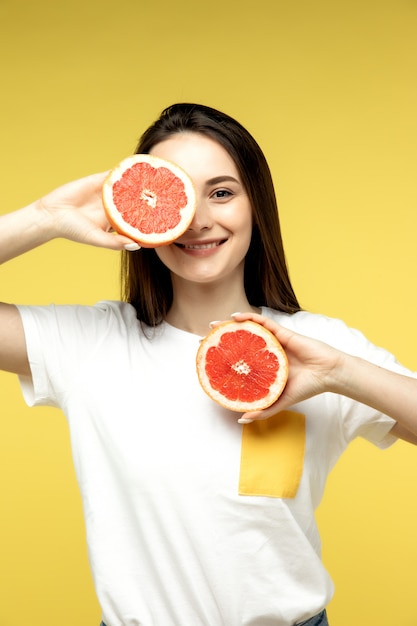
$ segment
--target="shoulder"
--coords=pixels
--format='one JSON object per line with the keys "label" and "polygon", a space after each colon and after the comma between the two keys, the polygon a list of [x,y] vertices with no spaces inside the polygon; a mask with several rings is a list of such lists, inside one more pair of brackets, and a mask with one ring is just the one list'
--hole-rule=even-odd
{"label": "shoulder", "polygon": [[130,304],[117,301],[101,301],[93,305],[51,304],[47,306],[18,306],[23,323],[26,330],[32,330],[36,328],[38,332],[59,333],[78,333],[83,336],[101,333],[110,328],[117,329],[130,328],[138,325],[135,309]]}
{"label": "shoulder", "polygon": [[343,320],[316,313],[301,311],[291,314],[284,313],[264,307],[263,314],[272,319],[277,323],[295,332],[324,342],[346,353],[358,356],[383,367],[407,374],[409,370],[397,362],[395,356],[383,348],[372,343],[360,330],[348,326]]}
{"label": "shoulder", "polygon": [[93,315],[104,318],[123,321],[127,325],[137,325],[138,321],[136,311],[132,305],[128,303],[119,301],[104,300],[97,303],[90,308]]}
{"label": "shoulder", "polygon": [[348,335],[356,335],[360,337],[361,333],[355,329],[349,328],[346,323],[339,319],[320,314],[307,311],[299,311],[293,314],[284,313],[266,307],[262,310],[264,315],[272,319],[277,323],[295,332],[331,343],[340,341],[343,336]]}

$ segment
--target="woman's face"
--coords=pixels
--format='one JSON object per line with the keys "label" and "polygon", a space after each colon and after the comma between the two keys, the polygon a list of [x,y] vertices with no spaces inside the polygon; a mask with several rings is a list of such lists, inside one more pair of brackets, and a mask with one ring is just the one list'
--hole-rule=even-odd
{"label": "woman's face", "polygon": [[213,140],[201,134],[192,132],[178,133],[155,145],[150,152],[154,155],[176,163],[186,171],[193,181],[197,196],[197,207],[195,216],[187,231],[174,243],[168,246],[157,248],[156,253],[173,274],[174,285],[179,283],[174,278],[201,283],[209,283],[226,280],[231,281],[237,280],[243,282],[244,260],[250,244],[252,231],[252,212],[249,200],[233,160],[224,148]]}

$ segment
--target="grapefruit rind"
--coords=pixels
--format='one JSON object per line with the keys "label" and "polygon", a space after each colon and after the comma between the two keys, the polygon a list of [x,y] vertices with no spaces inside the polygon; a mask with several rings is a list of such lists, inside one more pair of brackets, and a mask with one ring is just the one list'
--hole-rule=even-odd
{"label": "grapefruit rind", "polygon": [[[195,189],[191,178],[181,167],[174,163],[149,154],[135,154],[124,159],[111,170],[103,183],[102,194],[103,205],[109,222],[115,231],[130,238],[143,247],[156,247],[168,245],[177,239],[187,230],[194,216],[197,202]],[[144,232],[127,222],[115,203],[113,191],[115,186],[126,172],[142,162],[155,169],[155,174],[158,169],[163,168],[167,169],[183,183],[186,200],[185,205],[178,208],[179,213],[178,224],[161,232]],[[148,190],[141,189],[141,180],[138,176],[138,199],[142,192],[148,193]],[[140,217],[141,210],[139,201],[135,209]]]}
{"label": "grapefruit rind", "polygon": [[[244,412],[262,410],[267,408],[277,401],[284,389],[288,378],[288,361],[285,351],[275,336],[261,325],[250,320],[242,322],[229,321],[218,325],[201,341],[196,358],[197,375],[202,388],[210,398],[220,405],[236,412]],[[275,356],[278,361],[278,368],[275,374],[273,382],[269,384],[266,394],[261,391],[261,397],[254,400],[246,401],[239,399],[234,400],[229,398],[213,385],[207,372],[207,355],[212,348],[217,348],[222,337],[229,332],[233,333],[244,330],[265,340],[265,346],[262,360],[268,355],[270,359]],[[247,372],[247,367],[245,361],[245,354],[243,350],[240,358],[233,364],[229,364],[236,371],[239,367],[244,377]],[[258,374],[263,378],[263,373],[260,367]],[[253,386],[255,381],[251,380],[249,384]]]}

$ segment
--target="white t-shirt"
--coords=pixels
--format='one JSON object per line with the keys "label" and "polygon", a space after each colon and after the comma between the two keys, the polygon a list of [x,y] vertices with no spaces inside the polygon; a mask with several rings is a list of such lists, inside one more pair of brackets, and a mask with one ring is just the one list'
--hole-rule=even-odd
{"label": "white t-shirt", "polygon": [[[237,424],[238,415],[215,404],[200,388],[196,373],[195,358],[200,338],[164,323],[153,332],[144,332],[130,304],[103,301],[94,306],[19,307],[25,330],[33,381],[20,380],[27,404],[60,406],[68,419],[75,467],[83,502],[91,567],[106,626],[289,626],[315,615],[327,605],[333,593],[332,583],[320,560],[320,540],[313,514],[321,498],[328,473],[349,442],[358,434],[383,447],[395,440],[389,433],[394,421],[370,408],[334,394],[324,394],[294,406],[294,412],[305,417],[305,427],[301,426],[305,449],[299,446],[302,474],[294,497],[276,497],[263,489],[264,473],[274,482],[274,455],[251,484],[253,496],[239,493],[244,426]],[[264,308],[263,313],[295,331],[312,336],[386,367],[411,375],[389,353],[370,344],[359,332],[347,328],[342,322],[306,312],[287,315]],[[283,470],[292,478],[292,454]]]}

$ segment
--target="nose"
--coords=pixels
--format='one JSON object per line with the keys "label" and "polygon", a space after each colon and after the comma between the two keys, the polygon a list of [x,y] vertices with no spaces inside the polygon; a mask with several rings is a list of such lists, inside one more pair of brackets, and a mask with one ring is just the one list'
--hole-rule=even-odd
{"label": "nose", "polygon": [[189,228],[190,231],[198,232],[212,228],[213,220],[210,208],[206,200],[199,199],[197,203],[195,214]]}

